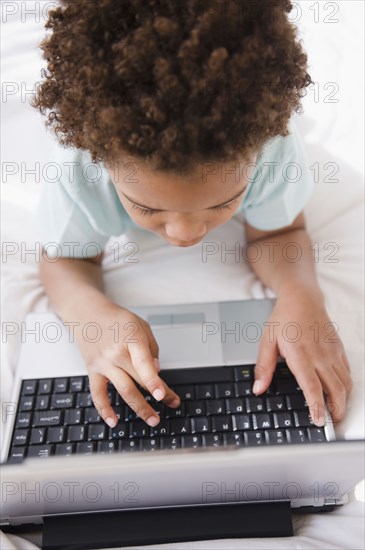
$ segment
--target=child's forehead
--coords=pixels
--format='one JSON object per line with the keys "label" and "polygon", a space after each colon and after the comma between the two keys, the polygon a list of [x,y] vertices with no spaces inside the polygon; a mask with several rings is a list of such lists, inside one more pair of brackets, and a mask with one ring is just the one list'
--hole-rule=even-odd
{"label": "child's forehead", "polygon": [[248,180],[256,164],[257,154],[253,154],[248,160],[242,158],[235,160],[220,161],[216,160],[208,160],[195,163],[193,167],[188,170],[176,171],[170,170],[153,170],[145,163],[133,157],[125,157],[121,160],[109,162],[106,167],[115,184],[132,183],[138,183],[145,185],[156,183],[162,181],[177,185],[193,185],[202,184],[210,182],[211,185],[222,182],[238,182]]}

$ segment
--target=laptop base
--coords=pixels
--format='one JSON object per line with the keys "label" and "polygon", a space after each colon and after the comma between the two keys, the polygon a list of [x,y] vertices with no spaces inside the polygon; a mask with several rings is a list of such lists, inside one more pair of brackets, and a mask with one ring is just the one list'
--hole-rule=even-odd
{"label": "laptop base", "polygon": [[95,513],[73,514],[44,517],[42,550],[74,550],[119,547],[217,539],[259,537],[284,537],[293,536],[290,500],[277,502],[235,503],[133,510],[129,510]]}

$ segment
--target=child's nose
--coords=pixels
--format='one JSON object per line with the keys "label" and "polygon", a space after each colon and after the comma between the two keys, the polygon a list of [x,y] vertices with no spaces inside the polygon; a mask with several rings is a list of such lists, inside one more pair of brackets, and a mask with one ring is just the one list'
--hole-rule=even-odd
{"label": "child's nose", "polygon": [[185,242],[189,242],[200,238],[204,236],[206,232],[206,224],[202,221],[194,221],[188,218],[182,219],[182,218],[173,222],[166,223],[165,227],[166,235],[170,238],[177,241]]}

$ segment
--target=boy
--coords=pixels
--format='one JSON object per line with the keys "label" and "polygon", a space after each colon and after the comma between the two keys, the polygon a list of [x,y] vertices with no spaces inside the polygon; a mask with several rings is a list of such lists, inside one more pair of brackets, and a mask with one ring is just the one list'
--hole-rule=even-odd
{"label": "boy", "polygon": [[[44,246],[50,242],[57,243],[63,257],[54,263],[43,259],[39,271],[53,307],[65,322],[76,322],[75,337],[86,364],[93,402],[102,418],[112,427],[118,420],[106,394],[109,379],[130,407],[151,426],[157,426],[160,417],[134,385],[134,380],[169,406],[178,407],[181,399],[159,378],[158,347],[148,323],[104,296],[101,266],[104,245],[110,236],[123,234],[127,225],[133,222],[160,235],[174,246],[196,246],[212,229],[228,221],[237,211],[243,213],[246,241],[261,247],[261,260],[249,262],[257,275],[278,297],[267,328],[261,340],[253,390],[257,396],[269,387],[279,354],[285,358],[303,391],[316,425],[324,425],[324,394],[335,422],[344,417],[347,396],[352,386],[349,366],[341,340],[329,338],[331,325],[317,281],[302,209],[313,191],[303,149],[291,115],[300,109],[300,96],[312,80],[306,71],[307,59],[286,14],[292,9],[289,0],[241,0],[220,2],[203,0],[62,0],[60,7],[51,11],[46,26],[54,32],[40,44],[49,68],[32,104],[43,114],[49,109],[48,122],[62,144],[71,147],[61,160],[62,177],[59,183],[47,185],[38,209],[40,238]],[[101,338],[93,344],[82,338],[82,327],[92,320],[102,326]],[[138,327],[138,342],[129,342],[127,328],[116,344],[110,326],[117,323],[119,327]],[[300,329],[299,338],[286,337],[282,328],[292,323]],[[285,253],[293,243],[300,254],[297,261],[291,261]],[[101,169],[95,178],[86,176],[91,159]]]}

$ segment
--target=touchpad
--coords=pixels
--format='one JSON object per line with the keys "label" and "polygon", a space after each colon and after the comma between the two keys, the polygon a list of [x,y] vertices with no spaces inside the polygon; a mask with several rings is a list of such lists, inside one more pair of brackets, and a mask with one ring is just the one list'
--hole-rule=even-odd
{"label": "touchpad", "polygon": [[208,342],[203,343],[202,332],[202,323],[188,326],[178,325],[169,325],[157,327],[151,327],[154,335],[159,346],[159,357],[161,362],[176,363],[187,363],[191,362],[204,364],[208,360],[209,350]]}

